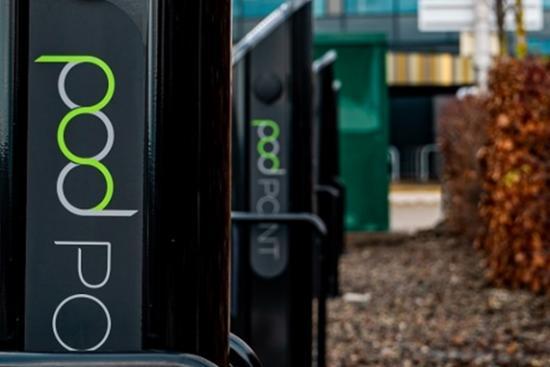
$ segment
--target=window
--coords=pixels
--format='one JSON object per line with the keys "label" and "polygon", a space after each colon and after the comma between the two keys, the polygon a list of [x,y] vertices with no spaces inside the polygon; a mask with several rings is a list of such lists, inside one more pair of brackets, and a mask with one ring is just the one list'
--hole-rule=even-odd
{"label": "window", "polygon": [[[316,17],[333,16],[339,16],[343,14],[356,15],[387,15],[396,12],[401,14],[416,13],[418,8],[418,0],[313,0],[314,4],[314,13]],[[233,0],[234,14],[235,17],[260,18],[267,15],[283,3],[286,0]],[[546,5],[550,8],[550,0],[544,0]]]}
{"label": "window", "polygon": [[281,5],[285,0],[234,0],[234,4],[235,16],[247,17],[252,18],[259,18],[263,17],[267,15]]}
{"label": "window", "polygon": [[399,7],[398,9],[400,13],[416,13],[418,9],[418,0],[399,0]]}
{"label": "window", "polygon": [[335,16],[341,15],[343,11],[343,1],[346,1],[344,0],[328,0],[328,15]]}
{"label": "window", "polygon": [[[410,13],[416,13],[418,8],[418,0],[314,0],[315,11],[315,15],[319,17],[330,15],[340,15],[342,11],[350,15],[385,15],[392,14],[396,12],[405,14]],[[544,0],[550,2],[550,0]]]}
{"label": "window", "polygon": [[349,14],[385,14],[392,13],[395,0],[346,0],[346,12]]}

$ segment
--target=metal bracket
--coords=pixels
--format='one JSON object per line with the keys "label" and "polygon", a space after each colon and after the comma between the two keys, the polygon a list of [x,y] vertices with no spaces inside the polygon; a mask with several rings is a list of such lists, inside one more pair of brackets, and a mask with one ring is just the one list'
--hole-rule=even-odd
{"label": "metal bracket", "polygon": [[72,367],[76,366],[87,367],[94,367],[98,366],[111,367],[138,367],[142,366],[157,367],[216,367],[215,365],[198,356],[179,354],[150,353],[118,354],[91,354],[87,353],[79,354],[12,353],[0,353],[0,366],[11,367],[19,366],[24,367],[40,366],[47,367]]}
{"label": "metal bracket", "polygon": [[232,221],[239,223],[248,223],[252,224],[261,223],[278,223],[289,224],[294,223],[303,224],[307,224],[314,228],[319,235],[326,236],[328,232],[324,221],[317,215],[310,213],[291,213],[269,214],[262,214],[246,212],[232,212]]}
{"label": "metal bracket", "polygon": [[231,333],[230,336],[230,363],[231,367],[262,367],[262,364],[257,356],[253,350],[241,339],[237,336]]}

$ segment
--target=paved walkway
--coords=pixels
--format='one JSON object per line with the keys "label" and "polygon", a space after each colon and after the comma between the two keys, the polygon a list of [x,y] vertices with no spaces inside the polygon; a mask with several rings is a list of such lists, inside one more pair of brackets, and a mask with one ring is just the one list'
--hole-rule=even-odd
{"label": "paved walkway", "polygon": [[390,216],[391,230],[394,232],[414,232],[419,230],[431,228],[442,219],[441,200],[441,191],[439,185],[398,184],[390,187]]}

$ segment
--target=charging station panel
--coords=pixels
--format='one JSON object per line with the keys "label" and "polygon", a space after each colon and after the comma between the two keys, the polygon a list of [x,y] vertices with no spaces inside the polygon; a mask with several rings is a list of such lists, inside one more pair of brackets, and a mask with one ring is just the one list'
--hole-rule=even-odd
{"label": "charging station panel", "polygon": [[[289,201],[289,184],[291,143],[290,139],[291,115],[289,85],[291,54],[289,39],[291,32],[290,22],[286,22],[259,44],[250,55],[250,80],[251,84],[249,132],[250,182],[250,211],[260,214],[275,214],[286,213],[290,210]],[[269,361],[265,362],[267,366],[290,366],[290,357],[288,352],[290,345],[291,322],[289,317],[290,295],[289,252],[289,229],[286,224],[265,222],[252,226],[250,234],[250,264],[253,274],[251,282],[251,318],[253,320],[251,340],[259,355],[270,355]]]}
{"label": "charging station panel", "polygon": [[306,366],[312,363],[312,257],[314,230],[324,234],[324,225],[313,212],[312,144],[311,133],[312,124],[311,21],[311,0],[283,4],[251,31],[235,46],[233,64],[235,69],[234,130],[233,238],[233,274],[234,290],[232,304],[233,330],[251,344],[266,367],[291,366]]}
{"label": "charging station panel", "polygon": [[107,0],[29,0],[28,107],[25,334],[25,350],[38,352],[113,351],[139,351],[142,347],[142,278],[144,235],[144,204],[145,145],[148,119],[148,40],[151,24],[150,0],[111,1]]}

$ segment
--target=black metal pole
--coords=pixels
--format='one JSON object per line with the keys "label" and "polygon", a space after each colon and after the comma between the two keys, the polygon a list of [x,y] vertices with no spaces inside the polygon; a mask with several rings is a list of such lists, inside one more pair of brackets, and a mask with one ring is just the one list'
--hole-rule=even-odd
{"label": "black metal pole", "polygon": [[[312,3],[310,2],[301,8],[292,20],[292,95],[294,96],[292,118],[292,155],[297,158],[292,160],[292,169],[295,173],[291,178],[291,185],[293,189],[290,193],[291,211],[313,212],[313,182],[312,151],[313,88],[312,66]],[[312,364],[312,308],[313,286],[311,276],[312,272],[313,232],[291,229],[291,239],[292,257],[290,257],[291,295],[291,307],[290,321],[291,325],[303,325],[292,331],[292,366],[308,366]]]}
{"label": "black metal pole", "polygon": [[149,196],[150,204],[149,263],[148,278],[145,287],[151,290],[146,302],[147,309],[145,323],[147,330],[146,347],[188,352],[200,355],[221,366],[228,365],[229,238],[230,206],[229,198],[230,162],[229,148],[231,41],[230,0],[185,1],[177,0],[161,0],[159,8],[158,111],[156,128],[150,133],[155,134],[156,143],[151,146]]}
{"label": "black metal pole", "polygon": [[24,290],[25,237],[24,232],[26,175],[25,176],[26,153],[26,131],[24,122],[26,118],[26,91],[27,75],[26,71],[27,49],[27,6],[25,1],[1,0],[0,5],[0,154],[0,347],[4,350],[21,350],[23,346]]}

